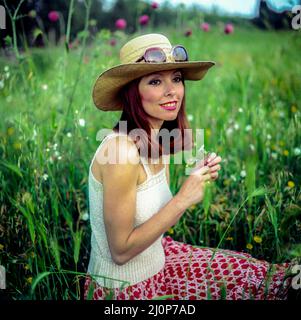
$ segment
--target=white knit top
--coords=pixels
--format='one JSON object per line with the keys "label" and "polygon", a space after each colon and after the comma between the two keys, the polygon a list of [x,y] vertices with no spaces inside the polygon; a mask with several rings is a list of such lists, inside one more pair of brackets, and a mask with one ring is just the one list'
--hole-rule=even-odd
{"label": "white knit top", "polygon": [[[88,268],[88,273],[94,276],[93,278],[102,286],[109,288],[123,287],[135,284],[151,277],[160,271],[164,267],[165,261],[165,256],[163,247],[161,242],[163,234],[149,247],[123,265],[117,265],[112,259],[107,240],[103,216],[103,186],[93,175],[91,169],[93,162],[98,151],[104,144],[107,140],[117,135],[126,135],[123,133],[117,133],[113,132],[105,137],[99,146],[91,162],[89,169],[89,208],[91,228],[92,233],[91,238],[91,250]],[[150,218],[162,208],[173,196],[169,187],[166,175],[166,166],[158,173],[153,175],[145,159],[140,156],[140,161],[145,169],[147,176],[147,180],[137,186],[136,209],[134,224],[135,228]]]}

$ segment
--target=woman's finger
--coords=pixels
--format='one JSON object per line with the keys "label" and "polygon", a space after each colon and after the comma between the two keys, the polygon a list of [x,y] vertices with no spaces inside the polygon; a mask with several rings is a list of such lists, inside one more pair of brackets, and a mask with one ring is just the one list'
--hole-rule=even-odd
{"label": "woman's finger", "polygon": [[213,172],[215,173],[211,173],[211,180],[216,180],[218,177],[218,172]]}
{"label": "woman's finger", "polygon": [[207,165],[211,167],[221,162],[222,158],[219,156],[218,156],[210,162],[207,163]]}
{"label": "woman's finger", "polygon": [[213,166],[210,167],[210,172],[212,173],[221,169],[221,167],[218,163],[217,165]]}

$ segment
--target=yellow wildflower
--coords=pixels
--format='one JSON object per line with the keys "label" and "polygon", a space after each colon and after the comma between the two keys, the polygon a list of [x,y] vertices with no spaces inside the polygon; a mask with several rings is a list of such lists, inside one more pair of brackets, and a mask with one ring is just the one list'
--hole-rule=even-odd
{"label": "yellow wildflower", "polygon": [[25,270],[29,270],[30,268],[30,267],[27,263],[24,267]]}
{"label": "yellow wildflower", "polygon": [[4,245],[0,244],[0,250],[3,250],[4,249]]}
{"label": "yellow wildflower", "polygon": [[262,238],[260,236],[256,235],[253,237],[253,238],[256,243],[261,243],[262,242]]}
{"label": "yellow wildflower", "polygon": [[247,249],[252,250],[253,246],[252,244],[248,243],[246,246]]}
{"label": "yellow wildflower", "polygon": [[289,188],[294,188],[295,187],[295,183],[292,181],[288,181],[288,184],[287,184]]}
{"label": "yellow wildflower", "polygon": [[284,146],[285,142],[284,144],[284,141],[280,140],[279,143],[280,146]]}
{"label": "yellow wildflower", "polygon": [[29,277],[25,280],[30,284],[32,283],[32,277]]}
{"label": "yellow wildflower", "polygon": [[10,137],[14,132],[14,129],[15,128],[11,127],[7,129],[7,133]]}
{"label": "yellow wildflower", "polygon": [[173,234],[174,232],[173,228],[170,228],[168,231],[169,234]]}
{"label": "yellow wildflower", "polygon": [[208,127],[206,130],[205,128],[205,132],[206,136],[209,136],[207,137],[211,136],[211,131]]}
{"label": "yellow wildflower", "polygon": [[233,241],[233,237],[230,236],[226,238],[226,240],[231,241]]}
{"label": "yellow wildflower", "polygon": [[20,149],[21,149],[21,143],[17,142],[16,141],[13,145],[13,148],[17,150]]}
{"label": "yellow wildflower", "polygon": [[189,208],[192,210],[194,210],[196,207],[196,205],[193,205]]}
{"label": "yellow wildflower", "polygon": [[288,150],[284,150],[283,153],[286,157],[287,156],[289,155],[289,151]]}
{"label": "yellow wildflower", "polygon": [[224,185],[227,186],[229,185],[231,181],[229,180],[231,179],[225,179],[223,182]]}
{"label": "yellow wildflower", "polygon": [[297,112],[297,108],[294,104],[291,108],[291,112],[296,113]]}

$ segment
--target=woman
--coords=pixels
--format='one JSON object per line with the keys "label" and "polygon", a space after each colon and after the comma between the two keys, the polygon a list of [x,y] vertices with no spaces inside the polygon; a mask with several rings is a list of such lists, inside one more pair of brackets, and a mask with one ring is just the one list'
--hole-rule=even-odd
{"label": "woman", "polygon": [[[120,119],[126,121],[127,129],[121,128],[120,122],[114,127],[112,132],[103,139],[92,160],[89,173],[89,200],[92,234],[90,259],[85,287],[85,298],[102,299],[152,299],[159,296],[169,295],[169,299],[265,299],[283,298],[283,290],[289,285],[283,286],[287,264],[273,266],[275,271],[269,272],[272,266],[267,262],[254,259],[248,254],[225,250],[215,251],[209,248],[201,248],[175,241],[169,236],[163,237],[164,233],[176,224],[187,208],[202,201],[206,185],[218,178],[218,172],[221,168],[221,158],[214,153],[198,164],[183,184],[177,194],[173,196],[169,188],[169,179],[168,155],[191,149],[193,144],[192,135],[188,145],[183,139],[183,130],[189,128],[185,112],[185,93],[184,80],[201,80],[214,63],[209,61],[189,61],[186,49],[181,46],[172,46],[165,36],[158,34],[149,34],[132,39],[121,48],[120,55],[121,64],[102,73],[96,81],[93,91],[93,99],[96,106],[103,111],[124,110]],[[157,137],[164,128],[168,132],[174,129],[178,130],[174,140],[164,147]],[[134,128],[143,131],[139,136],[130,133]],[[154,157],[148,156],[156,146],[159,151]]]}

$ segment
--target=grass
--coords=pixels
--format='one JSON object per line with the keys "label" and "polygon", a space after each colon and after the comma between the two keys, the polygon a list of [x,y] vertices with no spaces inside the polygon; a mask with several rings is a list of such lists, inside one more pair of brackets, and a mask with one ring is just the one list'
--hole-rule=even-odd
{"label": "grass", "polygon": [[[92,85],[101,71],[118,63],[118,50],[129,36],[120,32],[115,34],[118,43],[114,48],[108,45],[106,32],[101,32],[85,49],[80,45],[66,53],[64,46],[28,49],[20,54],[24,57],[16,61],[14,57],[0,57],[0,80],[4,84],[0,91],[0,109],[2,120],[0,124],[0,187],[0,264],[5,266],[7,273],[7,294],[14,299],[79,299],[88,262],[90,246],[90,227],[87,218],[88,209],[87,190],[88,166],[99,142],[95,139],[98,129],[111,127],[119,120],[120,112],[106,113],[98,111],[93,105],[91,97]],[[301,41],[298,32],[261,31],[236,27],[234,34],[225,35],[215,28],[207,34],[195,29],[191,37],[184,37],[171,30],[155,30],[167,35],[173,43],[182,43],[187,49],[191,60],[212,60],[218,63],[201,82],[186,82],[187,112],[190,116],[191,128],[205,128],[205,149],[217,152],[224,160],[220,177],[211,187],[202,203],[188,209],[176,226],[167,232],[176,240],[202,246],[217,247],[251,253],[254,257],[278,263],[300,256],[301,238],[300,150],[301,146],[301,92],[301,65],[297,63],[301,46]],[[178,191],[185,176],[185,166],[171,164],[171,189],[174,194]]]}

